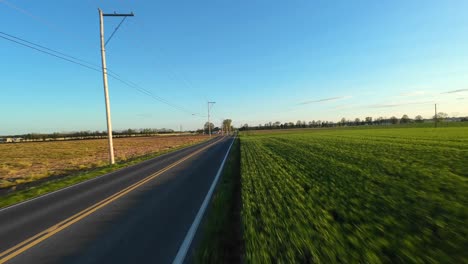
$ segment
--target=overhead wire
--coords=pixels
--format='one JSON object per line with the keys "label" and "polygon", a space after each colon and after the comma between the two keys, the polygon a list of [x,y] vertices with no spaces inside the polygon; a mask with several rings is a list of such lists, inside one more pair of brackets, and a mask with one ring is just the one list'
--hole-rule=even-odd
{"label": "overhead wire", "polygon": [[[55,50],[12,35],[4,32],[0,32],[0,37],[11,42],[24,46],[45,54],[58,58],[63,60],[86,68],[101,73],[102,69],[97,65],[64,53]],[[120,82],[129,87],[133,88],[141,93],[146,95],[155,100],[163,103],[181,111],[191,114],[193,116],[201,116],[197,113],[194,113],[183,107],[177,105],[159,96],[155,95],[150,91],[140,86],[135,83],[125,79],[118,74],[108,69],[107,70],[108,76]]]}
{"label": "overhead wire", "polygon": [[1,3],[31,18],[48,27],[57,31],[59,31],[63,34],[65,34],[78,40],[82,40],[82,38],[74,34],[71,34],[70,31],[63,28],[61,26],[51,22],[44,18],[33,14],[25,9],[13,4],[6,0],[0,0],[0,4]]}
{"label": "overhead wire", "polygon": [[4,36],[0,36],[0,38],[2,38],[4,39],[15,43],[21,45],[35,50],[63,60],[73,63],[92,70],[99,72],[101,72],[101,70],[94,68],[79,62],[75,61],[72,60],[52,53],[32,46],[10,38]]}
{"label": "overhead wire", "polygon": [[[8,40],[27,47],[58,58],[80,65],[92,70],[102,72],[101,66],[66,54],[16,37],[3,32],[2,33],[8,36],[36,46],[71,59],[61,58],[61,57],[38,49],[9,39]],[[198,113],[193,113],[182,107],[176,105],[159,96],[152,94],[151,92],[128,80],[123,80],[124,78],[115,72],[107,69],[108,74],[111,78],[115,79],[128,86],[146,95],[151,97],[155,100],[159,101],[178,109],[191,114],[193,116],[204,117]],[[77,38],[76,36],[67,31],[63,30],[57,25],[51,22],[46,19],[33,14],[25,9],[13,4],[6,0],[0,0],[0,2],[13,9],[49,27],[67,34],[68,35]],[[181,74],[177,74],[173,68],[169,66],[169,69],[175,78],[180,80],[182,84],[191,90],[195,90],[191,81],[185,76]],[[119,24],[104,45],[108,43],[125,20],[125,17]],[[81,62],[80,64],[69,60],[70,59]],[[87,64],[92,66],[82,65],[81,63]],[[162,48],[159,53],[163,53]],[[92,68],[96,67],[96,69]]]}
{"label": "overhead wire", "polygon": [[53,52],[69,58],[86,64],[91,65],[94,67],[101,68],[101,66],[82,59],[66,54],[62,52],[57,51],[35,43],[29,41],[22,38],[17,37],[7,33],[0,31],[0,34],[2,34],[10,38],[13,38],[22,42],[23,42],[39,47],[39,48]]}
{"label": "overhead wire", "polygon": [[154,99],[155,100],[159,101],[179,110],[193,115],[197,115],[198,117],[198,114],[192,112],[185,108],[172,103],[165,99],[159,96],[155,95],[150,91],[144,88],[143,88],[136,84],[130,81],[126,80],[124,80],[114,73],[109,73],[108,71],[108,76],[109,76],[115,79],[128,86],[133,88],[141,93],[146,95]]}
{"label": "overhead wire", "polygon": [[[199,89],[195,89],[195,87],[193,83],[186,75],[181,72],[176,70],[173,64],[165,60],[165,63],[163,63],[167,76],[171,79],[178,81],[186,87],[189,91],[193,91],[198,90],[197,94],[201,94],[200,93]],[[165,59],[163,54],[168,53],[160,46],[152,46],[152,51],[156,52],[155,56],[159,57],[161,63]],[[139,27],[137,28],[145,28],[145,24],[138,24],[137,20],[133,21],[131,19],[129,23],[133,23]],[[136,46],[141,45],[142,41],[134,41],[140,36],[136,34],[135,38],[131,38]],[[205,93],[202,95],[205,102],[209,101]],[[130,30],[130,34],[134,34],[131,32]]]}

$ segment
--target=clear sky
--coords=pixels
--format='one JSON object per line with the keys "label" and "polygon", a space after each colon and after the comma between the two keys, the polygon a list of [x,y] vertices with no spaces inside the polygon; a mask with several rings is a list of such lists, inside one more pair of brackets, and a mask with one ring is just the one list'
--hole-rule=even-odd
{"label": "clear sky", "polygon": [[[337,121],[343,118],[385,117],[420,114],[427,118],[433,115],[433,105],[437,102],[439,110],[454,116],[468,116],[468,1],[395,0],[391,1],[312,1],[308,0],[286,1],[229,0],[205,1],[91,1],[60,1],[0,0],[0,31],[76,57],[100,66],[98,6],[105,12],[134,12],[135,16],[126,20],[106,47],[108,68],[157,96],[188,111],[179,111],[113,79],[109,80],[112,117],[114,129],[138,128],[167,128],[178,129],[180,124],[186,129],[201,128],[206,119],[206,101],[217,101],[212,109],[214,125],[219,125],[222,118],[231,118],[236,126],[246,123],[254,125],[271,121],[324,120]],[[102,74],[47,55],[0,38],[0,134],[106,129]],[[106,38],[110,36],[121,18],[105,17]]]}

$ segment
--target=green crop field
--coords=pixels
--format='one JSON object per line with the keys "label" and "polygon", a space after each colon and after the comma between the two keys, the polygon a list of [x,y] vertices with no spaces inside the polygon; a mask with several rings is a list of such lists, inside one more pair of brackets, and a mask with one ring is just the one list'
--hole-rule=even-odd
{"label": "green crop field", "polygon": [[437,129],[431,128],[354,129],[310,130],[266,133],[243,133],[240,138],[241,146],[242,221],[245,246],[245,261],[251,263],[468,263],[468,127],[445,127]]}

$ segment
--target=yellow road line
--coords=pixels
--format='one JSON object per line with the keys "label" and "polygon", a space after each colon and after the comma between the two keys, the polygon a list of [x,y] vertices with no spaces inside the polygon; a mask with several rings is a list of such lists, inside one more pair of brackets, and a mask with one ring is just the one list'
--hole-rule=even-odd
{"label": "yellow road line", "polygon": [[192,157],[212,146],[220,141],[222,139],[219,139],[214,142],[191,154],[179,160],[151,175],[114,194],[99,202],[62,221],[31,237],[16,245],[1,253],[0,254],[0,264],[2,264],[31,248],[50,237],[70,226],[109,204],[114,201],[122,197],[141,186]]}

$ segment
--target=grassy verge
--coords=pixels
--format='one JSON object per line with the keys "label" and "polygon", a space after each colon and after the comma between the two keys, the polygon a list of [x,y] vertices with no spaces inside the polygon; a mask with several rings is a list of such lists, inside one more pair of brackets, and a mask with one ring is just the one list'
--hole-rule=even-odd
{"label": "grassy verge", "polygon": [[194,263],[241,263],[242,241],[240,218],[240,209],[241,204],[240,195],[240,143],[238,138],[233,145],[221,178],[211,202],[209,210],[202,228],[202,237],[198,246],[195,251],[194,258]]}
{"label": "grassy verge", "polygon": [[30,199],[76,184],[105,174],[137,164],[146,160],[154,158],[162,155],[171,152],[190,146],[204,142],[204,141],[182,145],[173,149],[162,151],[138,157],[111,165],[109,165],[69,175],[65,177],[44,182],[36,186],[33,186],[25,189],[14,191],[3,196],[0,196],[0,208],[6,207]]}

